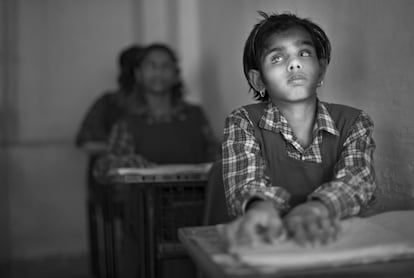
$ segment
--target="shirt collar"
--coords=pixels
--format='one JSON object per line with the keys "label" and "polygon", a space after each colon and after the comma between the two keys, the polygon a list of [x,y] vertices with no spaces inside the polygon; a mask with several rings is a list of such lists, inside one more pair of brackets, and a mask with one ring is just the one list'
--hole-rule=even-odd
{"label": "shirt collar", "polygon": [[[288,124],[286,119],[279,110],[276,105],[269,101],[265,107],[264,112],[259,122],[259,127],[265,129],[276,132],[281,132],[285,129]],[[323,130],[335,135],[339,136],[339,132],[336,127],[335,123],[326,107],[318,98],[317,103],[317,113],[315,125],[314,129],[315,133]]]}
{"label": "shirt collar", "polygon": [[318,109],[316,121],[316,132],[323,130],[324,130],[334,135],[335,135],[339,136],[339,132],[334,121],[330,115],[330,114],[324,103],[318,100]]}

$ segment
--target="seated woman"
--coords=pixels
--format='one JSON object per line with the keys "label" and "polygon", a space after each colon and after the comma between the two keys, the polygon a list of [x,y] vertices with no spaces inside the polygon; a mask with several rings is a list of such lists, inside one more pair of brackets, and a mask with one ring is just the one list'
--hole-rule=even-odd
{"label": "seated woman", "polygon": [[[199,106],[190,104],[183,100],[183,83],[180,77],[177,57],[171,48],[163,44],[152,44],[144,49],[142,56],[134,70],[137,89],[129,99],[125,114],[115,125],[110,136],[108,153],[98,160],[94,168],[97,178],[104,178],[110,169],[120,167],[146,167],[159,164],[192,164],[214,161],[219,153],[220,147],[215,140],[207,119],[203,111]],[[123,262],[125,272],[138,273],[136,259],[137,253],[135,239],[142,236],[134,225],[126,225],[127,229],[123,230],[125,254],[136,254],[134,255],[126,255]],[[183,273],[188,273],[191,277],[195,277],[195,272],[188,260],[183,259],[171,261],[171,269],[181,272],[176,274],[168,273],[172,277],[188,277]],[[126,205],[131,204],[132,209],[126,209],[127,212],[136,210],[136,199],[132,198]],[[126,223],[136,223],[136,214],[130,216],[126,215]],[[173,219],[175,211],[167,209],[165,219]]]}
{"label": "seated woman", "polygon": [[201,107],[186,102],[183,98],[183,83],[180,77],[177,57],[171,48],[163,44],[152,44],[144,49],[142,56],[134,71],[137,84],[137,91],[128,99],[127,112],[115,125],[110,136],[108,153],[95,164],[95,175],[103,177],[110,168],[121,167],[145,167],[157,164],[184,164],[210,162],[216,159],[220,150],[208,121]]}

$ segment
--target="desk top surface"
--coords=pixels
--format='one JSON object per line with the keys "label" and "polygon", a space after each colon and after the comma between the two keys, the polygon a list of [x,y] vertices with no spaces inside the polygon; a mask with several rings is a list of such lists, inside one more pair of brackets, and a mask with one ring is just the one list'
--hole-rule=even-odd
{"label": "desk top surface", "polygon": [[[395,250],[393,256],[384,256],[381,258],[376,258],[374,262],[365,263],[355,262],[344,264],[338,264],[327,267],[322,267],[318,266],[314,267],[282,269],[277,268],[273,265],[256,265],[244,262],[239,258],[226,252],[224,243],[221,239],[216,226],[207,226],[203,227],[192,227],[179,229],[179,237],[184,246],[192,258],[208,277],[221,278],[248,278],[253,277],[258,278],[267,277],[311,277],[315,278],[330,277],[370,277],[374,278],[396,277],[403,278],[414,277],[414,245],[411,246],[406,253],[396,255]],[[414,211],[385,213],[382,217],[373,217],[370,223],[376,225],[384,223],[393,225],[400,221],[413,222],[414,216]],[[414,237],[408,236],[409,245],[414,241]],[[414,225],[412,223],[407,231],[410,233],[411,229]],[[406,219],[407,216],[413,219]]]}
{"label": "desk top surface", "polygon": [[108,175],[108,182],[123,183],[144,183],[167,182],[179,182],[202,181],[207,181],[209,172],[212,165],[212,163],[202,163],[198,164],[173,164],[154,166],[156,167],[140,168],[128,167],[111,169]]}

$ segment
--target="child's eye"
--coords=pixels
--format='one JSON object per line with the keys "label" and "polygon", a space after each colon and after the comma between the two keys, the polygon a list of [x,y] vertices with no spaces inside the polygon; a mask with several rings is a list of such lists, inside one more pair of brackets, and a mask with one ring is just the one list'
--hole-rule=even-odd
{"label": "child's eye", "polygon": [[307,50],[302,50],[304,51],[301,51],[300,55],[303,57],[307,57],[311,56],[311,52]]}
{"label": "child's eye", "polygon": [[277,63],[282,61],[283,59],[284,58],[280,55],[275,55],[271,57],[271,62],[273,63]]}

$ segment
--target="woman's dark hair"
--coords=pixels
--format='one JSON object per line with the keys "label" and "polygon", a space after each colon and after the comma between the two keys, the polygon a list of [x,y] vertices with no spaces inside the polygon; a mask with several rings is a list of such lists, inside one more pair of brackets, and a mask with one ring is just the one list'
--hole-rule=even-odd
{"label": "woman's dark hair", "polygon": [[261,62],[268,45],[269,38],[276,33],[279,33],[287,30],[293,27],[302,27],[310,34],[315,48],[318,60],[324,62],[326,66],[330,63],[331,48],[331,44],[326,34],[319,26],[308,19],[300,18],[293,14],[289,13],[278,14],[276,13],[268,15],[264,12],[260,11],[258,12],[263,18],[260,22],[256,24],[250,33],[244,47],[243,60],[243,68],[245,76],[249,83],[250,89],[254,91],[254,99],[261,101],[269,101],[269,96],[267,91],[263,97],[261,97],[259,92],[255,90],[250,82],[248,73],[252,68],[262,73]]}
{"label": "woman's dark hair", "polygon": [[139,60],[138,65],[138,67],[141,63],[150,52],[155,51],[162,51],[166,53],[170,56],[171,59],[176,66],[176,68],[178,76],[178,81],[172,89],[172,101],[175,102],[181,100],[183,96],[184,92],[184,85],[180,75],[179,63],[178,58],[176,54],[172,48],[165,44],[161,43],[154,43],[150,45],[146,47],[145,47]]}
{"label": "woman's dark hair", "polygon": [[120,71],[118,77],[118,85],[120,89],[124,94],[128,95],[134,90],[135,86],[135,77],[134,70],[140,61],[140,57],[143,53],[144,48],[137,45],[132,45],[121,52],[118,59],[119,69]]}

